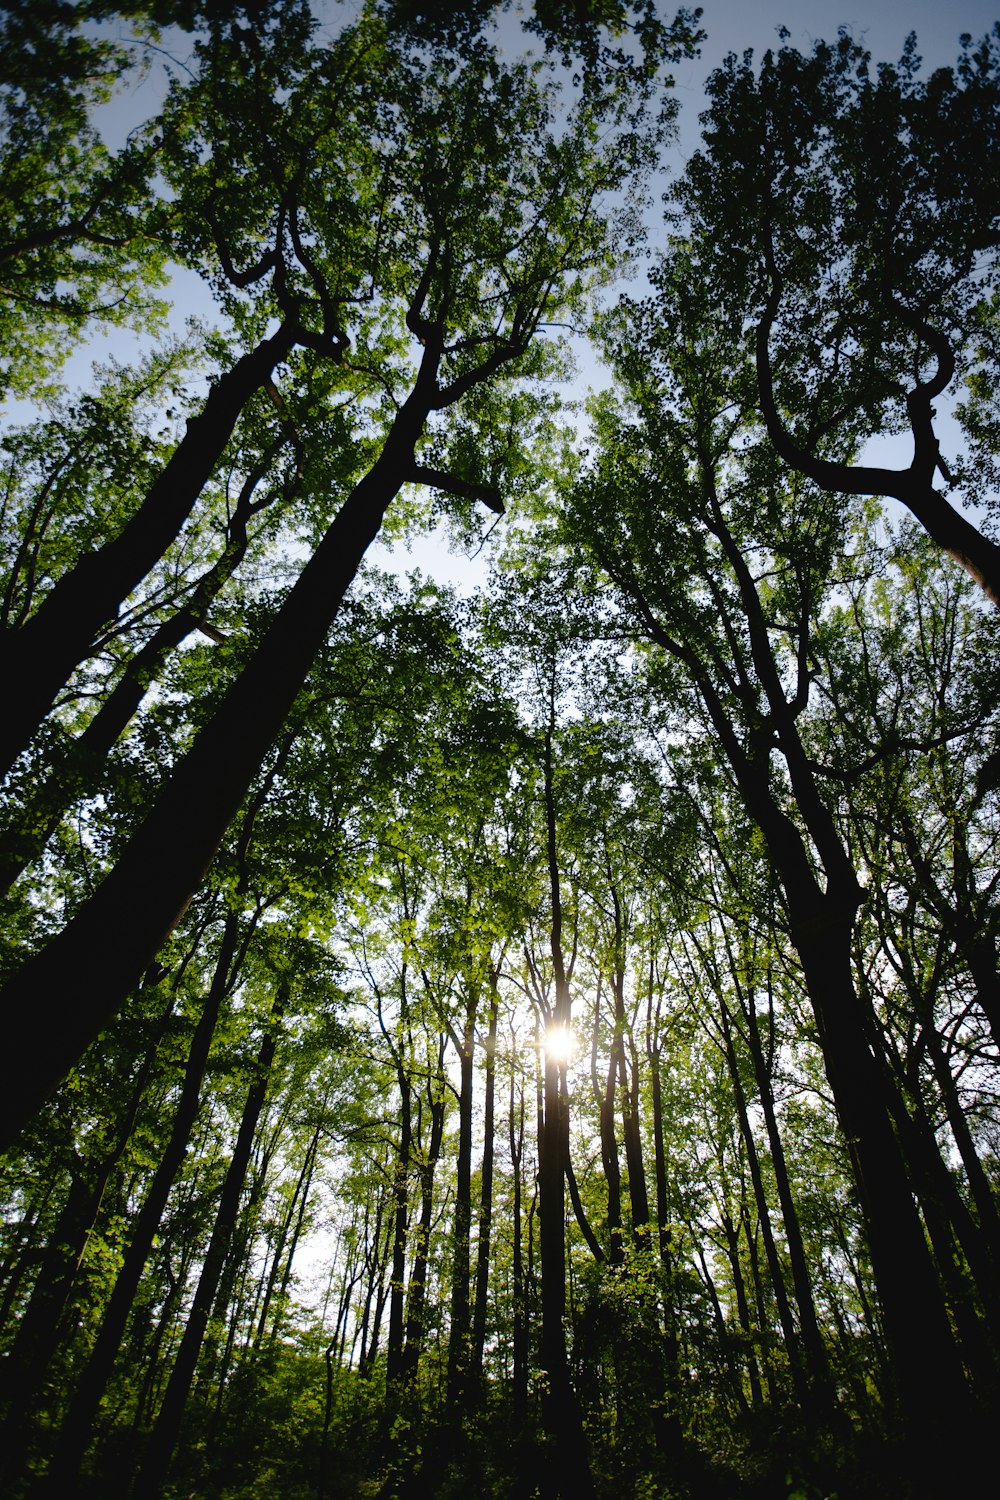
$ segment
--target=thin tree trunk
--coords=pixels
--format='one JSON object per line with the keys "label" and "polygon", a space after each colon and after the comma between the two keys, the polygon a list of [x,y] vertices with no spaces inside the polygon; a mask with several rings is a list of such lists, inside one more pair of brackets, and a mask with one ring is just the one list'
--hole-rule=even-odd
{"label": "thin tree trunk", "polygon": [[[615,1125],[616,1119],[615,1100],[620,1042],[616,1021],[605,1081],[602,1087],[597,1072],[597,1053],[599,1029],[599,1010],[595,1015],[591,1059],[592,1084],[597,1101],[602,1163],[606,1192],[609,1257],[612,1266],[620,1266],[624,1259],[624,1250],[621,1205],[621,1174]],[[598,984],[597,1007],[600,1003],[600,983]]]}
{"label": "thin tree trunk", "polygon": [[183,1414],[213,1304],[237,1222],[241,1194],[248,1170],[254,1137],[267,1092],[271,1068],[276,1049],[279,1022],[288,998],[284,988],[278,995],[259,1050],[234,1149],[224,1183],[213,1230],[182,1339],[133,1492],[145,1500],[158,1494],[165,1480],[180,1429]]}
{"label": "thin tree trunk", "polygon": [[496,972],[491,975],[491,998],[485,1054],[486,1061],[484,1087],[484,1137],[481,1179],[472,1346],[471,1379],[479,1390],[482,1384],[488,1310],[495,1147],[494,1143],[496,1046],[499,1005]]}
{"label": "thin tree trunk", "polygon": [[392,1253],[389,1300],[390,1304],[388,1336],[386,1355],[386,1377],[387,1395],[397,1385],[402,1373],[404,1324],[405,1274],[409,1194],[408,1179],[413,1150],[410,1086],[402,1068],[397,1064],[400,1092],[400,1139],[394,1175]]}
{"label": "thin tree trunk", "polygon": [[522,1242],[522,1167],[524,1143],[524,1099],[522,1091],[515,1106],[515,1077],[511,1071],[508,1125],[508,1135],[513,1181],[512,1273],[513,1277],[512,1378],[515,1428],[520,1434],[527,1415],[528,1387],[528,1322],[527,1289]]}
{"label": "thin tree trunk", "polygon": [[819,1327],[798,1215],[791,1190],[783,1143],[776,1116],[771,1075],[765,1056],[752,992],[742,1007],[747,1024],[749,1047],[763,1113],[789,1256],[804,1358],[812,1396],[823,1406],[833,1406],[834,1396],[826,1349]]}
{"label": "thin tree trunk", "polygon": [[[541,1266],[541,1367],[544,1375],[543,1420],[556,1452],[543,1481],[552,1493],[579,1500],[594,1493],[579,1407],[571,1384],[564,1324],[566,1290],[565,1167],[569,1157],[569,1115],[564,1068],[545,1047],[543,1113],[538,1176]],[[551,723],[544,741],[544,789],[551,910],[550,944],[555,983],[555,1000],[550,1025],[569,1028],[571,1001],[562,942],[562,908],[558,860]]]}
{"label": "thin tree trunk", "polygon": [[469,1392],[471,1356],[470,1337],[470,1307],[472,1195],[473,1072],[476,1017],[479,997],[475,990],[468,996],[463,1036],[452,1036],[459,1049],[460,1074],[459,1089],[459,1122],[456,1165],[451,1297],[446,1400],[449,1407],[457,1413],[467,1400]]}
{"label": "thin tree trunk", "polygon": [[68,1199],[47,1247],[40,1271],[4,1368],[6,1378],[0,1399],[9,1435],[0,1460],[0,1474],[8,1481],[13,1479],[22,1463],[30,1436],[30,1417],[59,1346],[64,1318],[69,1307],[88,1242],[96,1222],[111,1178],[127,1147],[155,1065],[157,1050],[173,1008],[174,996],[158,1024],[141,1063],[131,1082],[131,1091],[112,1150],[88,1172],[80,1162],[78,1172],[72,1176]]}
{"label": "thin tree trunk", "polygon": [[808,1400],[808,1388],[799,1349],[799,1341],[784,1280],[784,1275],[774,1237],[758,1153],[749,1118],[747,1098],[742,1083],[728,1012],[723,1000],[720,1011],[725,1054],[733,1086],[739,1124],[745,1147],[758,1218],[764,1242],[765,1254],[797,1396],[805,1404]]}
{"label": "thin tree trunk", "polygon": [[29,792],[26,804],[0,836],[0,894],[8,890],[26,867],[38,859],[70,806],[94,784],[96,771],[132,719],[167,654],[204,623],[209,604],[234,573],[250,544],[247,528],[250,518],[275,497],[253,504],[252,495],[263,474],[259,469],[247,478],[229,522],[227,545],[218,560],[197,582],[183,606],[161,624],[128,663],[116,685],[84,730],[67,748],[45,780]]}
{"label": "thin tree trunk", "polygon": [[54,1499],[71,1491],[90,1440],[91,1430],[110,1378],[141,1279],[175,1180],[183,1162],[200,1104],[203,1080],[222,1005],[236,983],[256,925],[254,917],[245,924],[240,905],[248,887],[250,851],[257,814],[265,802],[283,759],[282,755],[246,815],[237,846],[236,908],[227,913],[211,982],[192,1040],[168,1139],[140,1209],[132,1225],[129,1242],[93,1346],[61,1428],[50,1471],[49,1489]]}
{"label": "thin tree trunk", "polygon": [[433,1191],[435,1171],[442,1144],[446,1102],[442,1096],[430,1098],[431,1126],[426,1150],[421,1152],[421,1142],[417,1145],[421,1157],[418,1170],[421,1194],[420,1215],[415,1236],[414,1254],[407,1294],[405,1338],[400,1363],[400,1379],[404,1384],[412,1381],[417,1371],[424,1338],[426,1315],[426,1289],[433,1208]]}
{"label": "thin tree trunk", "polygon": [[726,1211],[721,1220],[726,1240],[726,1250],[732,1276],[739,1323],[744,1337],[746,1360],[753,1406],[759,1408],[762,1404],[763,1395],[754,1338],[754,1330],[746,1294],[746,1285],[739,1253],[739,1234],[730,1214]]}

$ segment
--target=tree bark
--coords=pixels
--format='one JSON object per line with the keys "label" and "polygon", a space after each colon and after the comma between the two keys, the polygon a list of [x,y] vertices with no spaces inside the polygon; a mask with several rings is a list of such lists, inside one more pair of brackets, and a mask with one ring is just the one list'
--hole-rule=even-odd
{"label": "tree bark", "polygon": [[494,1145],[496,1048],[499,1002],[497,987],[497,973],[491,975],[491,998],[486,1045],[486,1063],[484,1087],[484,1137],[481,1181],[473,1326],[471,1378],[479,1389],[482,1385],[488,1306],[495,1153]]}
{"label": "tree bark", "polygon": [[[540,1361],[544,1379],[543,1422],[554,1449],[544,1480],[550,1493],[565,1495],[567,1500],[583,1500],[594,1493],[579,1407],[571,1384],[564,1324],[566,1290],[565,1167],[569,1157],[569,1113],[564,1069],[548,1049],[544,1048],[543,1120],[539,1149],[538,1191],[539,1195],[542,1323]],[[562,915],[553,773],[552,730],[550,723],[544,741],[544,794],[551,910],[550,944],[555,984],[555,1001],[549,1024],[568,1028],[571,1017],[571,1001],[562,942]]]}
{"label": "tree bark", "polygon": [[271,1069],[277,1045],[278,1029],[288,996],[285,988],[278,995],[256,1058],[253,1080],[247,1094],[234,1150],[225,1178],[213,1230],[182,1339],[134,1487],[136,1497],[156,1497],[165,1482],[216,1292],[222,1275],[238,1217],[240,1200],[249,1165],[254,1137],[267,1092]]}
{"label": "tree bark", "polygon": [[5,777],[76,667],[88,657],[95,637],[175,540],[221,456],[247,403],[269,378],[274,368],[295,346],[294,329],[287,323],[245,355],[213,385],[200,414],[188,421],[186,433],[138,509],[116,538],[85,556],[56,583],[30,619],[0,643],[0,669],[7,698],[0,740],[0,777]]}
{"label": "tree bark", "polygon": [[752,992],[742,1008],[747,1023],[749,1046],[763,1112],[790,1262],[802,1346],[811,1393],[809,1398],[828,1408],[832,1406],[834,1397],[826,1349],[819,1326],[799,1220],[792,1193],[782,1139],[776,1115],[771,1077],[764,1052]]}
{"label": "tree bark", "polygon": [[470,1305],[472,1194],[473,1072],[476,1016],[479,996],[474,990],[468,997],[463,1035],[455,1040],[459,1042],[460,1079],[459,1084],[459,1122],[456,1165],[451,1297],[447,1379],[447,1403],[456,1412],[468,1398],[471,1355],[470,1340]]}
{"label": "tree bark", "polygon": [[[200,883],[224,833],[287,716],[385,512],[410,472],[415,447],[436,394],[433,360],[422,368],[413,392],[401,408],[377,461],[348,497],[241,677],[175,770],[143,825],[135,832],[112,871],[61,932],[8,982],[1,1000],[25,1021],[18,1067],[8,1077],[0,1106],[0,1149],[5,1149],[114,1014],[177,921]],[[48,996],[45,1006],[36,1004],[39,993]]]}

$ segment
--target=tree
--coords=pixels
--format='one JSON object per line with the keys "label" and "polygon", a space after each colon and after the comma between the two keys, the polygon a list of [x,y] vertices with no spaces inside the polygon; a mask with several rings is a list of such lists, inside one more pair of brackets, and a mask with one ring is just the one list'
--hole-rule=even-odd
{"label": "tree", "polygon": [[[623,185],[646,154],[646,138],[632,127],[598,146],[591,144],[598,122],[607,115],[621,119],[626,107],[619,94],[581,104],[558,136],[550,127],[556,106],[525,67],[503,71],[490,55],[477,52],[453,76],[451,58],[430,67],[396,103],[405,118],[405,139],[415,151],[412,211],[398,220],[416,268],[394,290],[391,320],[405,327],[420,351],[413,374],[393,365],[386,375],[387,424],[368,469],[347,496],[242,676],[165,787],[150,817],[101,887],[54,942],[8,985],[12,1005],[21,986],[45,985],[52,994],[68,993],[60,973],[75,992],[57,1034],[38,1035],[16,1097],[11,1089],[6,1139],[31,1114],[84,1046],[106,1023],[191,896],[264,754],[278,732],[387,508],[406,482],[434,484],[478,495],[482,483],[421,464],[418,451],[431,425],[445,432],[447,414],[468,394],[509,367],[528,371],[538,327],[606,261],[606,222],[595,207],[596,195]],[[496,204],[496,218],[483,216],[483,202]]]}
{"label": "tree", "polygon": [[[624,421],[606,404],[602,461],[570,493],[568,534],[588,546],[642,631],[684,675],[696,691],[750,815],[760,829],[782,883],[791,936],[803,968],[838,1114],[851,1151],[900,1397],[913,1441],[954,1402],[955,1421],[970,1401],[941,1295],[911,1194],[907,1162],[893,1131],[892,1086],[869,1048],[870,1021],[850,971],[851,937],[864,892],[812,770],[796,724],[811,696],[810,636],[844,523],[836,507],[820,509],[804,485],[784,486],[764,450],[746,438],[746,375],[717,319],[710,326],[701,318],[693,266],[682,246],[659,271],[662,300],[637,311],[633,326],[619,332],[618,369],[631,385],[638,413]],[[930,1403],[924,1377],[910,1384],[907,1374],[932,1338],[938,1347],[942,1408]],[[917,1346],[909,1348],[915,1299],[927,1314]],[[670,553],[663,548],[664,526],[675,527]],[[785,640],[791,645],[783,662],[773,643]],[[771,758],[782,756],[780,778]]]}
{"label": "tree", "polygon": [[[755,69],[750,57],[729,58],[710,80],[704,149],[695,155],[677,193],[681,211],[706,253],[700,269],[722,300],[737,300],[754,349],[759,409],[772,444],[784,463],[831,494],[893,496],[909,509],[935,542],[965,567],[995,605],[1000,602],[1000,550],[988,530],[967,517],[961,506],[984,500],[974,472],[944,457],[935,423],[936,407],[966,380],[982,381],[992,354],[981,333],[992,297],[984,266],[997,241],[996,184],[967,141],[991,142],[997,130],[1000,36],[996,31],[976,45],[965,35],[958,64],[923,77],[913,34],[898,65],[871,66],[871,56],[844,33],[834,45],[821,42],[806,56],[784,43]],[[899,431],[912,442],[912,461],[897,469],[864,462],[862,447],[870,439]],[[712,245],[724,258],[712,264]]]}

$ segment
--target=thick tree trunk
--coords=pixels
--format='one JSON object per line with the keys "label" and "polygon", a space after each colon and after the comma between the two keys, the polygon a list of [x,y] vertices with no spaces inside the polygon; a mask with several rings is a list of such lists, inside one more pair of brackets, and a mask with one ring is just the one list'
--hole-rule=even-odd
{"label": "thick tree trunk", "polygon": [[433,393],[419,376],[415,389],[398,414],[378,461],[348,497],[270,628],[252,660],[166,784],[149,816],[131,839],[113,870],[60,934],[7,984],[1,1000],[24,1022],[17,1068],[8,1073],[0,1107],[0,1149],[5,1149],[115,1013],[184,910],[300,690],[366,550],[378,532],[383,515],[408,475]]}
{"label": "thick tree trunk", "polygon": [[0,643],[0,675],[5,685],[5,710],[0,738],[0,777],[6,776],[76,667],[89,656],[94,638],[175,541],[224,450],[243,409],[294,345],[294,330],[286,324],[244,356],[214,384],[199,415],[188,422],[187,431],[138,510],[115,539],[85,556],[55,585],[29,620]]}
{"label": "thick tree trunk", "polygon": [[817,1021],[828,1076],[848,1148],[863,1214],[891,1358],[892,1377],[906,1424],[917,1483],[941,1484],[943,1456],[948,1435],[973,1420],[969,1393],[912,1192],[909,1173],[892,1128],[884,1072],[867,1046],[867,1029],[850,971],[850,921],[824,914],[820,903],[812,902],[806,912],[791,892],[792,936],[800,956]]}

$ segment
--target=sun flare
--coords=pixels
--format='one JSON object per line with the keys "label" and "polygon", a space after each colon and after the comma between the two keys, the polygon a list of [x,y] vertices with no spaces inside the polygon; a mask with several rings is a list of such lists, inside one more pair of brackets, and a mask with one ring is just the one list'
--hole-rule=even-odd
{"label": "sun flare", "polygon": [[550,1059],[560,1064],[568,1063],[572,1054],[573,1039],[571,1031],[567,1026],[560,1024],[548,1027],[545,1032],[544,1041],[545,1049]]}

